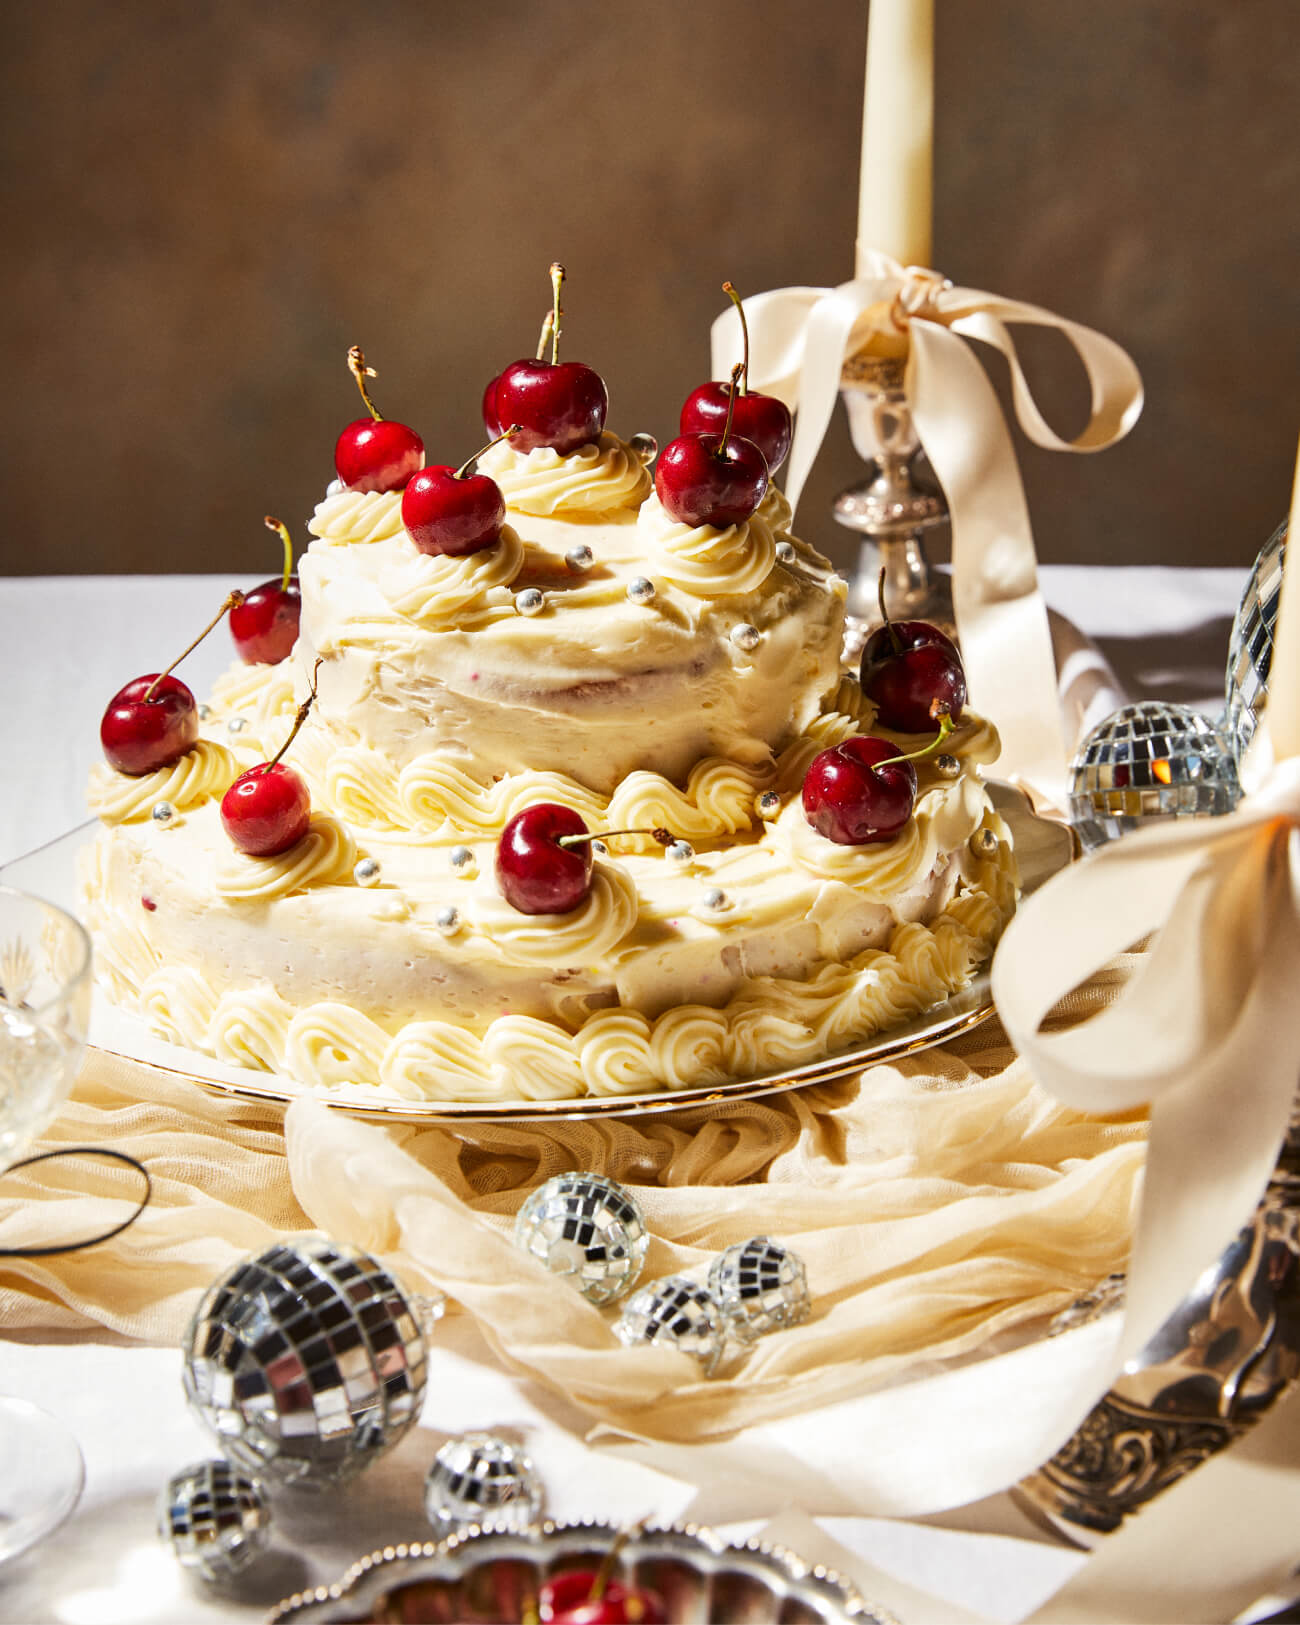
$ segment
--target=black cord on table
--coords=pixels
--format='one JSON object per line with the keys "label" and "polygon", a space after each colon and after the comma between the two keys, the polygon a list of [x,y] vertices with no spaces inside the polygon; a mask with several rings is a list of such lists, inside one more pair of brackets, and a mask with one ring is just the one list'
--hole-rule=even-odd
{"label": "black cord on table", "polygon": [[61,1148],[22,1159],[3,1170],[0,1177],[26,1167],[50,1160],[76,1156],[97,1156],[124,1164],[139,1173],[144,1183],[143,1193],[135,1210],[118,1224],[98,1235],[77,1242],[45,1247],[0,1248],[0,1257],[40,1258],[70,1253],[92,1247],[115,1237],[126,1230],[143,1212],[152,1197],[152,1182],[146,1167],[131,1155],[109,1148],[84,1146]]}

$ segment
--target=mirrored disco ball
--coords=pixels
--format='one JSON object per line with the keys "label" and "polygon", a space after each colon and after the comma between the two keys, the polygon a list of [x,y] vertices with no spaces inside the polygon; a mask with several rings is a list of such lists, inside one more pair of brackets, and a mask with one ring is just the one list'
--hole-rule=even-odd
{"label": "mirrored disco ball", "polygon": [[1288,525],[1284,521],[1259,553],[1246,587],[1230,635],[1226,679],[1225,733],[1240,759],[1253,737],[1260,712],[1266,702],[1280,600]]}
{"label": "mirrored disco ball", "polygon": [[424,1335],[414,1306],[379,1261],[356,1247],[322,1238],[309,1237],[273,1246],[233,1267],[203,1295],[183,1343],[185,1392],[191,1406],[233,1463],[243,1470],[276,1482],[319,1488],[352,1476],[397,1442],[418,1417],[427,1381]]}
{"label": "mirrored disco ball", "polygon": [[641,1271],[650,1239],[638,1203],[622,1185],[599,1174],[575,1172],[552,1177],[529,1196],[517,1216],[514,1233],[517,1244],[557,1275],[568,1277],[588,1301],[600,1305],[614,1301],[634,1283]]}
{"label": "mirrored disco ball", "polygon": [[267,1547],[270,1536],[270,1515],[262,1485],[225,1461],[205,1461],[189,1467],[170,1478],[158,1503],[158,1533],[182,1565],[199,1573],[204,1579],[217,1584],[229,1582]]}
{"label": "mirrored disco ball", "polygon": [[711,1265],[707,1285],[729,1318],[736,1335],[746,1342],[764,1333],[800,1323],[810,1315],[811,1303],[803,1261],[789,1249],[765,1236],[757,1236],[727,1248]]}
{"label": "mirrored disco ball", "polygon": [[613,1328],[616,1335],[626,1345],[653,1343],[669,1345],[700,1360],[705,1376],[712,1376],[723,1353],[727,1332],[727,1317],[711,1291],[683,1276],[675,1275],[650,1283],[630,1296]]}
{"label": "mirrored disco ball", "polygon": [[1186,706],[1154,702],[1141,702],[1123,707],[1095,728],[1084,740],[1072,765],[1070,817],[1085,847],[1092,848],[1159,820],[1230,812],[1241,795],[1233,751],[1210,720]]}
{"label": "mirrored disco ball", "polygon": [[436,1538],[441,1540],[469,1523],[523,1532],[540,1517],[544,1489],[528,1454],[508,1441],[485,1432],[472,1432],[442,1444],[425,1479],[425,1508]]}

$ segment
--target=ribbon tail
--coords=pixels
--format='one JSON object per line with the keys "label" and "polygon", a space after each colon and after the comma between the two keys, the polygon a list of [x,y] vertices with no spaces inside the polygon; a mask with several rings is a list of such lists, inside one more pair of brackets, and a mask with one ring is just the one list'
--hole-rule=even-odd
{"label": "ribbon tail", "polygon": [[973,704],[996,723],[1003,741],[999,775],[1015,777],[1050,805],[1065,807],[1067,754],[1047,610],[1038,585],[1034,546],[1025,495],[1008,429],[987,376],[960,337],[934,322],[912,320],[907,388],[917,432],[946,496],[952,520],[953,595],[958,633]]}

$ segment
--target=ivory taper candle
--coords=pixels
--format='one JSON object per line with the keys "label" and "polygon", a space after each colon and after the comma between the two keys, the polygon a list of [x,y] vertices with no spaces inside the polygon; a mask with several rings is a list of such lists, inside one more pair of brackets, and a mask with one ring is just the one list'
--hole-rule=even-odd
{"label": "ivory taper candle", "polygon": [[1300,755],[1300,539],[1300,458],[1298,454],[1289,521],[1285,564],[1268,686],[1267,719],[1275,761]]}
{"label": "ivory taper candle", "polygon": [[929,265],[931,256],[932,194],[934,0],[870,0],[867,45],[856,264],[860,273],[864,253],[874,249],[888,254],[904,264]]}

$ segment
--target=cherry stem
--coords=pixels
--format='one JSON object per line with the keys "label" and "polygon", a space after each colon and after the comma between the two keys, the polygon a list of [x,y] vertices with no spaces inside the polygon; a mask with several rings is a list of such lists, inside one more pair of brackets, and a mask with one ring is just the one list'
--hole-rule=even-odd
{"label": "cherry stem", "polygon": [[543,358],[547,346],[550,342],[554,328],[555,319],[553,310],[548,310],[543,321],[536,352],[536,360],[540,362]]}
{"label": "cherry stem", "polygon": [[633,1524],[624,1526],[618,1530],[613,1541],[603,1557],[594,1577],[587,1601],[596,1602],[601,1600],[612,1577],[614,1569],[623,1549],[634,1536],[642,1533],[646,1522],[644,1518]]}
{"label": "cherry stem", "polygon": [[670,830],[662,826],[652,828],[646,827],[568,835],[559,837],[556,844],[565,847],[575,846],[599,839],[611,839],[622,836],[649,835],[662,847],[667,847],[673,844],[676,838]]}
{"label": "cherry stem", "polygon": [[473,454],[455,471],[453,477],[457,479],[464,479],[474,465],[491,447],[515,434],[521,430],[522,425],[516,423],[508,427]]}
{"label": "cherry stem", "polygon": [[219,611],[203,630],[161,673],[156,676],[142,697],[142,702],[147,702],[151,697],[158,686],[187,655],[193,651],[231,609],[243,603],[245,595],[239,589],[232,589],[223,602]]}
{"label": "cherry stem", "polygon": [[373,404],[364,379],[378,377],[374,369],[367,366],[363,352],[359,346],[355,345],[349,348],[347,359],[349,369],[355,378],[364,403],[374,421],[384,421],[381,414]]}
{"label": "cherry stem", "polygon": [[888,615],[885,603],[885,591],[886,567],[882,565],[879,573],[878,584],[878,601],[883,625],[890,637],[895,655],[901,654],[903,649],[902,641]]}
{"label": "cherry stem", "polygon": [[558,363],[558,346],[562,324],[561,289],[565,276],[564,266],[555,261],[550,267],[550,274],[553,290],[553,311],[551,335],[551,361],[553,365]]}
{"label": "cherry stem", "polygon": [[731,429],[739,377],[742,371],[742,366],[738,364],[731,371],[731,386],[728,392],[728,407],[723,432],[718,446],[713,455],[720,461],[724,460],[725,449]]}
{"label": "cherry stem", "polygon": [[293,555],[291,539],[288,529],[284,523],[273,516],[266,515],[263,520],[266,527],[280,535],[284,551],[284,560],[281,590],[287,591],[292,572]]}
{"label": "cherry stem", "polygon": [[298,708],[292,730],[274,757],[263,765],[263,773],[267,772],[281,760],[302,727],[317,697],[317,676],[323,659],[318,659],[313,669],[309,696]]}
{"label": "cherry stem", "polygon": [[743,358],[741,366],[742,372],[742,394],[748,394],[749,338],[747,323],[740,296],[732,283],[728,281],[722,285],[722,291],[728,295],[735,307],[740,320],[742,330]]}
{"label": "cherry stem", "polygon": [[939,732],[935,739],[916,751],[888,758],[874,765],[874,770],[901,762],[920,760],[936,752],[957,727],[952,719],[948,705],[937,698],[931,702],[930,713],[939,726]]}

